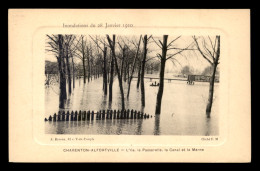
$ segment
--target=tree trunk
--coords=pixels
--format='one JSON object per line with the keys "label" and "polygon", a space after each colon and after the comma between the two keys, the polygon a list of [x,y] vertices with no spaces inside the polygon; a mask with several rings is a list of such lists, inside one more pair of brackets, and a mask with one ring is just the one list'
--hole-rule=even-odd
{"label": "tree trunk", "polygon": [[139,88],[140,83],[141,69],[141,62],[139,62],[138,76],[137,84],[137,88]]}
{"label": "tree trunk", "polygon": [[215,77],[217,66],[219,63],[218,64],[220,53],[220,36],[216,36],[216,38],[218,42],[217,50],[214,62],[213,63],[213,71],[212,76],[210,81],[209,94],[208,102],[206,110],[206,113],[207,117],[210,117],[211,110],[213,101],[214,89]]}
{"label": "tree trunk", "polygon": [[[127,98],[129,98],[131,83],[134,72],[136,61],[136,60],[138,56],[139,50],[141,39],[142,36],[141,35],[139,41],[136,54],[134,60],[132,67],[132,69],[130,77],[128,83],[128,87]],[[128,78],[129,76],[129,71],[128,73]]]}
{"label": "tree trunk", "polygon": [[125,48],[123,48],[122,52],[123,50],[123,52],[121,64],[121,79],[123,80],[124,64],[124,60]]}
{"label": "tree trunk", "polygon": [[104,50],[104,55],[103,53],[104,57],[104,94],[107,95],[107,70],[106,61],[107,47],[105,47]]}
{"label": "tree trunk", "polygon": [[90,70],[89,74],[90,72],[90,78],[92,82],[92,64],[90,64]]}
{"label": "tree trunk", "polygon": [[[121,97],[122,106],[122,110],[126,109],[125,108],[124,99],[124,95],[122,81],[122,76],[121,76],[117,61],[115,53],[115,35],[113,35],[113,46],[111,41],[108,35],[107,37],[110,45],[111,51],[112,49],[112,54],[114,59],[117,72],[119,84]],[[123,55],[124,57],[124,52]]]}
{"label": "tree trunk", "polygon": [[66,67],[64,58],[65,58],[63,53],[62,57],[63,55],[62,60],[62,67],[63,73],[62,71],[63,75],[62,77],[63,79],[63,89],[64,99],[66,100],[67,99],[67,95],[66,82],[66,70],[65,69]]}
{"label": "tree trunk", "polygon": [[114,65],[114,60],[112,56],[111,55],[111,60],[110,75],[109,90],[109,101],[112,102],[112,94],[113,80]]}
{"label": "tree trunk", "polygon": [[127,81],[129,85],[130,72],[129,74],[130,70],[129,72],[130,68],[128,64],[127,69]]}
{"label": "tree trunk", "polygon": [[145,93],[144,82],[145,66],[146,61],[147,49],[147,35],[144,35],[144,48],[143,57],[141,71],[141,96],[142,106],[145,106]]}
{"label": "tree trunk", "polygon": [[68,80],[69,90],[69,94],[71,94],[71,74],[70,67],[69,58],[68,51],[68,47],[66,47],[66,60],[68,75]]}
{"label": "tree trunk", "polygon": [[83,62],[82,60],[83,64],[83,71],[84,83],[86,83],[86,71],[85,62],[85,58],[83,54],[83,60],[82,58]]}
{"label": "tree trunk", "polygon": [[162,53],[161,60],[160,77],[160,81],[159,88],[157,96],[156,107],[155,114],[161,114],[161,105],[163,93],[164,85],[164,81],[165,65],[166,61],[167,47],[167,41],[168,35],[164,35],[163,38],[163,42]]}
{"label": "tree trunk", "polygon": [[[110,77],[109,68],[107,68],[107,83],[111,82],[110,81]],[[109,65],[108,63],[107,65]]]}
{"label": "tree trunk", "polygon": [[87,59],[88,63],[88,83],[90,80],[90,70],[89,59]]}
{"label": "tree trunk", "polygon": [[72,60],[72,64],[73,74],[73,90],[75,87],[75,65],[74,67],[75,64],[74,63],[73,56],[71,56]]}
{"label": "tree trunk", "polygon": [[206,109],[206,113],[209,118],[210,116],[211,110],[213,101],[214,89],[215,76],[217,65],[218,64],[213,64],[213,71],[210,82],[209,91],[208,103]]}
{"label": "tree trunk", "polygon": [[125,61],[124,74],[124,82],[126,82],[127,71],[128,67],[128,63],[126,62]]}
{"label": "tree trunk", "polygon": [[63,39],[62,35],[58,35],[58,39],[59,53],[59,57],[57,58],[58,62],[59,71],[60,75],[60,85],[59,89],[60,87],[59,102],[59,108],[64,108],[64,103],[67,97],[66,90],[66,81],[65,70],[64,53],[64,49],[62,45],[62,39]]}

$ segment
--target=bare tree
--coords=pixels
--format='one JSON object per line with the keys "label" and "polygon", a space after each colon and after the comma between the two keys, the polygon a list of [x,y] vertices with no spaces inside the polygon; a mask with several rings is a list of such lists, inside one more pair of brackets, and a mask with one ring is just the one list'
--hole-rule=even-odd
{"label": "bare tree", "polygon": [[[111,53],[110,52],[111,59],[110,68],[110,72],[109,87],[109,101],[112,102],[112,93],[113,81],[114,67],[114,59],[112,54],[112,50],[110,51]],[[115,47],[115,40],[113,40],[113,47]]]}
{"label": "bare tree", "polygon": [[[112,53],[112,55],[114,59],[117,73],[118,77],[119,84],[121,96],[122,108],[123,111],[125,108],[124,99],[124,95],[122,81],[121,73],[119,69],[115,52],[115,35],[113,35],[113,42],[110,38],[109,35],[107,35],[107,39],[109,43],[110,48]],[[124,53],[123,54],[124,56]]]}
{"label": "bare tree", "polygon": [[105,44],[105,41],[103,41],[103,44],[104,48],[101,48],[98,42],[98,40],[97,36],[95,41],[90,35],[90,37],[97,46],[97,49],[100,49],[103,53],[103,65],[104,63],[103,70],[103,80],[104,90],[104,94],[107,95],[107,48]]}
{"label": "bare tree", "polygon": [[76,57],[78,58],[82,61],[83,73],[84,85],[86,82],[86,55],[87,57],[86,53],[87,51],[86,49],[87,45],[87,41],[85,40],[83,35],[81,35],[78,39],[78,45],[76,47],[77,51],[74,52]]}
{"label": "bare tree", "polygon": [[62,108],[62,110],[65,106],[65,100],[67,99],[66,84],[66,73],[64,57],[64,53],[65,49],[64,44],[64,36],[62,35],[47,35],[48,39],[47,45],[48,43],[48,47],[47,51],[55,52],[53,53],[55,54],[58,64],[60,79],[60,85],[59,90],[60,88],[59,99],[59,108]]}
{"label": "bare tree", "polygon": [[[164,35],[163,38],[163,42],[162,42],[159,40],[158,42],[154,40],[154,41],[157,45],[157,46],[161,48],[162,52],[162,54],[157,54],[157,56],[160,60],[161,61],[160,72],[160,80],[159,87],[157,95],[156,107],[155,114],[160,114],[161,112],[161,105],[163,93],[164,87],[164,83],[165,65],[167,60],[171,59],[175,56],[179,54],[185,50],[187,50],[190,45],[183,49],[179,48],[171,47],[173,42],[174,42],[180,38],[181,36],[178,37],[173,40],[168,44],[167,45],[168,35]],[[178,51],[171,54],[170,53],[167,57],[167,51],[171,49],[174,49]]]}
{"label": "bare tree", "polygon": [[204,37],[201,37],[201,43],[199,43],[198,39],[200,39],[193,36],[192,36],[193,38],[198,51],[199,51],[202,57],[209,62],[213,69],[212,75],[210,80],[209,93],[208,101],[206,109],[206,114],[209,118],[210,116],[213,100],[214,90],[214,86],[216,71],[217,67],[219,63],[220,51],[220,36],[216,36],[213,45],[213,42],[209,36],[208,37],[208,42],[207,44]]}
{"label": "bare tree", "polygon": [[137,88],[139,88],[140,83],[141,71],[142,61],[141,63],[141,58],[138,58],[138,77],[137,84]]}
{"label": "bare tree", "polygon": [[71,69],[69,57],[71,54],[71,53],[73,42],[75,38],[75,36],[71,35],[64,35],[64,40],[65,52],[66,64],[68,79],[68,87],[69,93],[70,95],[72,91],[71,84],[72,80],[71,79]]}
{"label": "bare tree", "polygon": [[131,85],[131,82],[132,80],[135,67],[136,61],[138,57],[140,44],[142,37],[142,36],[141,34],[139,41],[138,46],[137,44],[137,49],[135,55],[134,62],[133,60],[132,68],[130,76],[128,83],[128,87],[127,98],[129,98],[130,89]]}
{"label": "bare tree", "polygon": [[145,67],[147,52],[147,35],[144,35],[143,42],[143,55],[141,67],[141,73],[140,77],[141,85],[141,98],[142,106],[145,106],[145,96],[144,81]]}
{"label": "bare tree", "polygon": [[144,34],[143,43],[143,57],[141,63],[141,68],[140,79],[141,83],[140,81],[141,85],[141,98],[142,106],[145,106],[145,95],[144,80],[145,69],[145,65],[147,61],[147,50],[148,52],[147,45],[149,40],[152,36],[151,35],[148,39],[146,34],[145,36]]}

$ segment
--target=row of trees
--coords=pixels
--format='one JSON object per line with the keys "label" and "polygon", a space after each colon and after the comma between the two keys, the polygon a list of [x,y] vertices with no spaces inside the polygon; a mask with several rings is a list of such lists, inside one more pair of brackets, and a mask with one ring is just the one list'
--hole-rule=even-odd
{"label": "row of trees", "polygon": [[[64,102],[67,98],[66,89],[66,79],[67,81],[69,95],[72,90],[72,82],[74,88],[75,80],[75,59],[79,60],[83,70],[84,83],[86,83],[86,79],[90,80],[93,76],[98,78],[101,73],[103,77],[103,90],[105,95],[109,94],[109,101],[112,101],[113,92],[112,92],[114,77],[117,76],[120,90],[122,109],[125,109],[125,95],[123,89],[123,82],[127,82],[128,88],[126,97],[129,98],[131,84],[135,73],[137,76],[137,88],[141,87],[141,100],[142,106],[145,106],[145,93],[144,78],[145,72],[157,70],[160,68],[160,84],[157,95],[156,108],[155,113],[160,115],[164,86],[164,77],[166,62],[169,61],[176,62],[176,57],[186,51],[191,51],[195,53],[199,53],[204,59],[206,59],[213,68],[212,77],[210,84],[208,105],[206,110],[208,116],[211,110],[214,87],[214,79],[219,59],[220,51],[220,36],[216,36],[214,41],[209,36],[208,39],[209,43],[206,43],[206,38],[192,36],[193,41],[181,48],[177,48],[177,42],[181,36],[179,36],[168,42],[168,35],[164,35],[162,39],[148,35],[138,37],[120,36],[112,35],[112,37],[108,35],[104,36],[69,35],[47,35],[47,51],[54,53],[57,59],[60,85],[60,102],[59,107],[64,109]],[[154,49],[158,48],[161,52],[157,53]]]}
{"label": "row of trees", "polygon": [[[211,65],[205,68],[204,69],[202,72],[195,70],[191,67],[187,65],[183,67],[180,72],[182,75],[187,75],[185,76],[190,75],[199,75],[212,76],[213,71],[214,69]],[[219,75],[219,71],[217,68],[216,73],[216,75]]]}

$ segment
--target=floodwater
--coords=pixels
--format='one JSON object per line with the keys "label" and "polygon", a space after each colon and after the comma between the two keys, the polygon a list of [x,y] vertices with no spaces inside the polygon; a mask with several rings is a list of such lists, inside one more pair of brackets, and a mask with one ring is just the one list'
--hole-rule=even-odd
{"label": "floodwater", "polygon": [[[169,82],[165,80],[164,88],[161,111],[161,115],[155,116],[156,97],[158,91],[158,87],[154,87],[148,86],[152,83],[149,79],[145,79],[145,97],[146,102],[145,107],[142,108],[141,103],[141,90],[136,88],[137,80],[135,77],[132,81],[130,95],[128,100],[126,99],[127,89],[127,83],[124,84],[125,99],[125,105],[126,109],[133,109],[154,116],[147,119],[114,119],[96,120],[57,122],[45,122],[45,134],[78,134],[93,135],[108,134],[115,135],[119,134],[132,135],[200,135],[198,136],[218,135],[219,128],[218,127],[218,83],[215,83],[214,100],[210,119],[206,117],[206,107],[209,87],[209,83],[199,82],[195,82],[195,85],[189,85],[184,81],[173,81]],[[108,103],[108,94],[106,97],[102,90],[102,76],[89,82],[83,83],[83,79],[76,79],[74,90],[67,101],[65,111],[70,110],[93,111],[105,110],[109,109],[116,110],[121,110],[121,99],[118,81],[115,76],[113,86],[113,99],[112,103]],[[48,117],[58,112],[59,108],[58,84],[45,88],[45,113],[44,117]],[[156,82],[160,80],[152,80]]]}

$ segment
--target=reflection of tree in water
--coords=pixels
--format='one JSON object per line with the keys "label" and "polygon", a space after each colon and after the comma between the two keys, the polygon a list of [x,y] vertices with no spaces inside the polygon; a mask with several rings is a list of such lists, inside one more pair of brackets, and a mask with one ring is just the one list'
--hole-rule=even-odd
{"label": "reflection of tree in water", "polygon": [[82,94],[84,94],[80,97],[82,97],[80,103],[80,105],[83,105],[84,104],[83,99],[84,101],[84,96],[83,96],[85,93],[85,86],[83,86],[83,90]]}
{"label": "reflection of tree in water", "polygon": [[[112,110],[112,102],[110,100],[108,104],[108,108],[109,110]],[[106,101],[107,97],[106,95],[104,95],[105,97],[104,97],[104,101]],[[105,104],[105,105],[107,105]],[[113,112],[114,112],[114,111]],[[113,113],[114,114],[114,113]]]}
{"label": "reflection of tree in water", "polygon": [[[64,123],[66,122],[58,122],[56,128],[57,128],[56,133],[59,134],[64,134],[65,132],[64,126],[65,128]],[[55,121],[54,123],[56,123]]]}
{"label": "reflection of tree in water", "polygon": [[[137,126],[135,134],[140,135],[142,134],[142,129],[143,119],[138,119],[137,122]],[[141,105],[141,109],[140,112],[143,113],[144,113],[144,108],[146,107],[142,106]]]}
{"label": "reflection of tree in water", "polygon": [[137,122],[137,126],[135,134],[140,135],[142,134],[142,127],[143,119],[138,119]]}
{"label": "reflection of tree in water", "polygon": [[206,123],[204,124],[206,124],[206,128],[204,128],[205,132],[205,136],[207,136],[211,135],[211,119],[207,117],[204,119],[206,119]]}
{"label": "reflection of tree in water", "polygon": [[155,115],[155,122],[154,131],[154,135],[160,135],[160,115]]}
{"label": "reflection of tree in water", "polygon": [[118,125],[117,128],[116,132],[118,135],[122,134],[123,126],[124,124],[122,123],[126,121],[123,119],[116,119],[117,123],[118,122],[120,123],[116,125]]}

